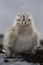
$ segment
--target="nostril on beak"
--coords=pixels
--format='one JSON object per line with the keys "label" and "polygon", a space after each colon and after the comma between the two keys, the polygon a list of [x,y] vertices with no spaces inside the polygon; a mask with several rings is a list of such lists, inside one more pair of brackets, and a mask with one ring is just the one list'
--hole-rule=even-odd
{"label": "nostril on beak", "polygon": [[26,25],[26,22],[25,23]]}
{"label": "nostril on beak", "polygon": [[23,22],[22,23],[23,25]]}

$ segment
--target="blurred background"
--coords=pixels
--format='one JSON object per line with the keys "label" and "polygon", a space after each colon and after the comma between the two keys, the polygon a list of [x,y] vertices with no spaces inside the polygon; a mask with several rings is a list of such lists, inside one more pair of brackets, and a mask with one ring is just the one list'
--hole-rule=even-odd
{"label": "blurred background", "polygon": [[4,34],[7,28],[10,28],[8,27],[12,26],[13,21],[14,21],[16,16],[20,13],[23,12],[27,12],[31,13],[31,14],[33,17],[35,22],[34,22],[37,29],[37,31],[38,29],[41,34],[41,37],[39,38],[43,39],[43,0],[0,0],[0,34]]}
{"label": "blurred background", "polygon": [[[7,29],[12,26],[13,22],[14,22],[15,18],[19,13],[23,12],[27,12],[31,13],[32,17],[33,15],[35,25],[37,30],[39,31],[41,35],[40,38],[43,39],[43,0],[0,0],[0,49],[2,53],[3,46],[3,42],[2,44],[3,39],[3,35],[1,34],[4,34]],[[41,64],[33,63],[35,64],[31,63],[27,63],[25,60],[24,62],[16,61],[17,62],[8,63],[8,65],[13,65],[11,64],[16,65],[14,64],[19,65],[39,65]],[[7,64],[3,62],[3,56],[4,55],[0,54],[0,65],[7,65]],[[43,44],[43,41],[40,42]],[[41,57],[42,57],[42,56],[41,55]],[[18,60],[19,60],[19,59],[18,58]]]}

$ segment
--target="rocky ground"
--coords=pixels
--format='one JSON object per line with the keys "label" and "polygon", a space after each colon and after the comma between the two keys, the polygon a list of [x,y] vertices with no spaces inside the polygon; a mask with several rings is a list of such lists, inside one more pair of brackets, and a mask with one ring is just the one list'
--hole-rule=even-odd
{"label": "rocky ground", "polygon": [[30,63],[25,60],[22,59],[24,58],[18,58],[18,57],[14,59],[9,59],[9,62],[4,62],[4,53],[0,53],[0,65],[41,65],[37,63]]}

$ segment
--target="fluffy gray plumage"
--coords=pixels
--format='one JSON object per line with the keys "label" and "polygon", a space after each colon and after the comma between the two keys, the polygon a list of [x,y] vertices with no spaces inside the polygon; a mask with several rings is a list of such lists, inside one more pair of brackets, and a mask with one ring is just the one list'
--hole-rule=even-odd
{"label": "fluffy gray plumage", "polygon": [[40,40],[39,33],[35,28],[34,23],[32,16],[28,13],[24,13],[26,12],[19,14],[16,18],[11,28],[8,29],[5,33],[3,41],[3,46],[6,51],[7,56],[10,56],[12,52],[13,53],[20,53],[28,51],[29,53],[29,51],[34,52],[35,48],[36,50],[37,48],[40,44]]}

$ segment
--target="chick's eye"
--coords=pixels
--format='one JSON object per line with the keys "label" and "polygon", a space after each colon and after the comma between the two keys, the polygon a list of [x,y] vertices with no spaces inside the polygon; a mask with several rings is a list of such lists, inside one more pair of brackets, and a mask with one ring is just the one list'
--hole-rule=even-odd
{"label": "chick's eye", "polygon": [[20,19],[17,19],[17,21],[20,21]]}
{"label": "chick's eye", "polygon": [[30,19],[27,20],[30,21]]}

